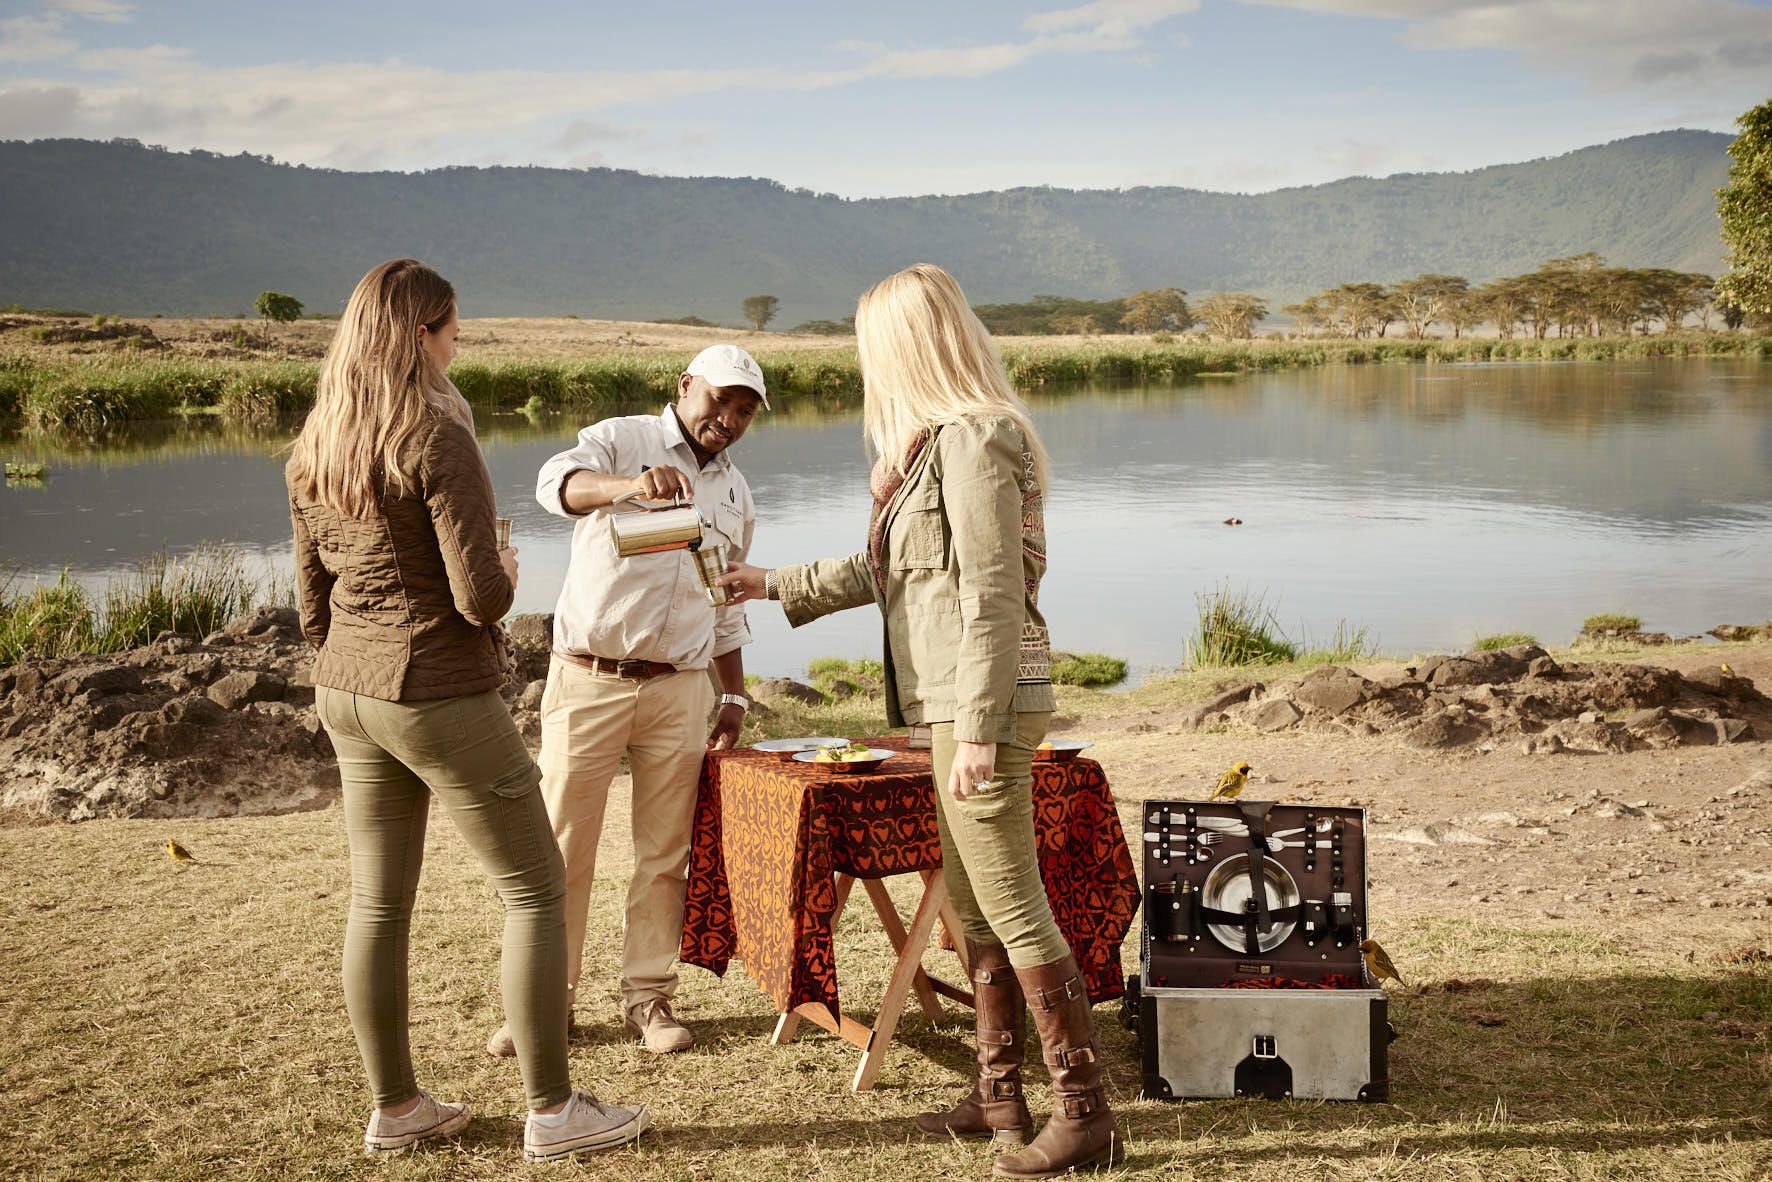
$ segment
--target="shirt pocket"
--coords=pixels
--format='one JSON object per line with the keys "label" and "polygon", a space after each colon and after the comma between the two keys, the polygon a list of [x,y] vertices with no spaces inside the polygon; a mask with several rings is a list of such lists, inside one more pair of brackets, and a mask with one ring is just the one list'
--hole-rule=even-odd
{"label": "shirt pocket", "polygon": [[887,548],[889,568],[899,570],[922,569],[939,569],[945,567],[949,541],[949,529],[942,509],[940,485],[934,482],[928,482],[907,493],[890,525]]}
{"label": "shirt pocket", "polygon": [[714,543],[730,547],[734,545],[742,538],[743,514],[736,505],[723,502],[715,502],[712,528],[717,537],[711,539]]}

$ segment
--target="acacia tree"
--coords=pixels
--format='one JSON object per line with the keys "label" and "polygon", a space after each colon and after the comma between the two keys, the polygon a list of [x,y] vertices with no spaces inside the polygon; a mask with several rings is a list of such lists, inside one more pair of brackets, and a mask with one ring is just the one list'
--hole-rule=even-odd
{"label": "acacia tree", "polygon": [[282,323],[292,322],[300,317],[303,307],[300,301],[291,296],[273,291],[263,291],[255,300],[254,308],[265,324],[265,331],[268,338],[268,327],[271,322]]}
{"label": "acacia tree", "polygon": [[1740,309],[1749,318],[1772,319],[1772,99],[1743,114],[1735,123],[1742,131],[1727,149],[1733,161],[1729,171],[1729,184],[1717,192],[1721,233],[1728,249],[1730,270],[1717,285],[1718,302]]}
{"label": "acacia tree", "polygon": [[1452,304],[1463,298],[1470,286],[1464,277],[1432,273],[1396,284],[1392,289],[1392,298],[1399,316],[1408,327],[1411,337],[1421,340],[1433,323],[1445,318]]}
{"label": "acacia tree", "polygon": [[1122,326],[1133,332],[1153,332],[1163,330],[1181,331],[1193,326],[1195,319],[1185,300],[1186,291],[1172,286],[1142,291],[1126,298],[1127,310],[1121,320]]}
{"label": "acacia tree", "polygon": [[1249,293],[1214,293],[1195,308],[1200,319],[1210,327],[1215,334],[1231,339],[1247,339],[1253,336],[1253,325],[1267,315],[1266,303]]}
{"label": "acacia tree", "polygon": [[745,298],[742,302],[743,315],[753,323],[757,331],[762,331],[767,322],[775,316],[779,302],[778,298],[771,295],[759,295]]}

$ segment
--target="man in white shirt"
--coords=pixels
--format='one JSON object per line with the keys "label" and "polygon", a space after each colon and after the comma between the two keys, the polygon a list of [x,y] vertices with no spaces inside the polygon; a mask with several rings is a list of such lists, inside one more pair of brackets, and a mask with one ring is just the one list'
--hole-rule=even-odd
{"label": "man in white shirt", "polygon": [[[706,525],[702,547],[724,545],[728,561],[743,561],[751,544],[756,514],[748,484],[727,453],[767,402],[765,380],[754,358],[734,345],[715,345],[701,352],[678,379],[678,401],[659,414],[609,418],[582,430],[574,447],[549,459],[538,472],[537,499],[549,512],[575,520],[570,565],[555,613],[552,661],[542,702],[541,787],[565,864],[569,1003],[576,998],[595,862],[609,785],[625,752],[633,780],[632,834],[635,867],[627,894],[620,985],[627,1033],[655,1053],[687,1050],[694,1038],[672,1013],[697,781],[706,748],[732,746],[746,711],[741,647],[751,640],[742,603],[712,606],[687,549],[619,556],[612,541],[612,515],[644,510],[624,497],[635,492],[641,502],[692,501]],[[706,727],[715,692],[707,672],[710,662],[724,691],[711,733]],[[494,1054],[513,1054],[507,1027],[487,1044]]]}

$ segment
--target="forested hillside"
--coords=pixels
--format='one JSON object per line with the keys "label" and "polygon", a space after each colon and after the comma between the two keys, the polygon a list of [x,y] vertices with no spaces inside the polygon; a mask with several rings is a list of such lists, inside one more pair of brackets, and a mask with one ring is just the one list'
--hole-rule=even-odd
{"label": "forested hillside", "polygon": [[1721,272],[1714,190],[1726,180],[1728,135],[1679,130],[1641,136],[1552,158],[1461,173],[1362,178],[1245,197],[1169,187],[1087,192],[1042,188],[902,199],[845,200],[755,179],[657,177],[610,169],[456,168],[420,173],[350,173],[291,166],[253,157],[169,152],[129,142],[47,141],[0,143],[0,302],[125,314],[246,312],[266,288],[295,295],[312,312],[338,311],[357,278],[376,261],[409,253],[433,263],[461,289],[464,316],[575,314],[632,320],[693,315],[736,325],[744,297],[767,293],[781,300],[774,328],[851,313],[858,291],[887,272],[923,259],[952,268],[976,303],[1016,301],[1044,292],[1097,300],[1172,284],[1194,294],[1248,290],[1277,305],[1342,282],[1392,282],[1429,271],[1463,275],[1473,283],[1530,270],[1546,259],[1593,250],[1615,265]]}

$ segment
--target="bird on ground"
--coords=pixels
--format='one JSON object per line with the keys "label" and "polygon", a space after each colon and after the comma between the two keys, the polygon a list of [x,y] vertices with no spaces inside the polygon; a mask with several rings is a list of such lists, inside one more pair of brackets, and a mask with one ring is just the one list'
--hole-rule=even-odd
{"label": "bird on ground", "polygon": [[193,855],[177,841],[169,839],[166,843],[168,855],[174,862],[192,862],[196,861]]}
{"label": "bird on ground", "polygon": [[1365,962],[1373,977],[1380,981],[1386,978],[1394,979],[1403,984],[1403,980],[1385,950],[1374,939],[1365,939],[1359,946]]}
{"label": "bird on ground", "polygon": [[1225,800],[1233,799],[1242,791],[1251,768],[1247,761],[1239,761],[1223,774],[1207,801]]}
{"label": "bird on ground", "polygon": [[1734,672],[1727,663],[1721,663],[1721,672],[1726,676],[1734,676]]}

